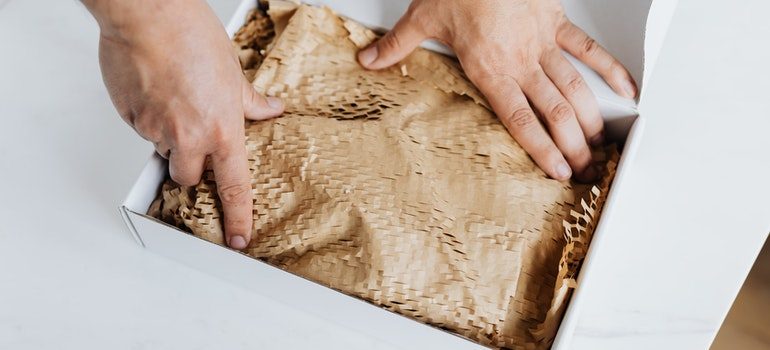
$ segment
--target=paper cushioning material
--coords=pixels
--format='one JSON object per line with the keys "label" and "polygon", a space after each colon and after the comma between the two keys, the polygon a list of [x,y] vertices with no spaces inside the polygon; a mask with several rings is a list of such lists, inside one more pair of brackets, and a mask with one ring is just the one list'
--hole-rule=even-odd
{"label": "paper cushioning material", "polygon": [[[253,238],[244,252],[269,264],[424,323],[436,326],[490,347],[521,349],[547,348],[553,341],[613,176],[618,154],[613,147],[595,151],[595,157],[605,164],[606,174],[596,186],[550,180],[508,133],[454,59],[421,48],[392,68],[367,72],[357,63],[356,53],[377,38],[377,34],[326,9],[273,0],[267,13],[257,9],[234,39],[245,73],[259,93],[282,98],[287,107],[283,117],[261,122],[246,122],[245,144],[248,150],[253,192]],[[220,204],[212,171],[208,167],[199,185],[185,188],[167,180],[148,214],[214,243],[224,244]]]}

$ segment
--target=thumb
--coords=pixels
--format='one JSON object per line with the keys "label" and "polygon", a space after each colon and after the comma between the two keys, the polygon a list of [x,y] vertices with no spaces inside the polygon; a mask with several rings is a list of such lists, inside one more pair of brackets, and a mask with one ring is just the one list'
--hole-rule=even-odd
{"label": "thumb", "polygon": [[278,97],[268,97],[266,98],[257,92],[251,84],[244,78],[243,81],[243,90],[242,94],[243,98],[243,103],[244,115],[247,119],[254,120],[263,120],[279,116],[284,112],[284,104]]}
{"label": "thumb", "polygon": [[406,13],[399,21],[391,31],[377,41],[358,53],[358,57],[359,63],[367,69],[376,70],[388,67],[402,60],[407,56],[428,37],[421,28],[412,19],[410,13]]}

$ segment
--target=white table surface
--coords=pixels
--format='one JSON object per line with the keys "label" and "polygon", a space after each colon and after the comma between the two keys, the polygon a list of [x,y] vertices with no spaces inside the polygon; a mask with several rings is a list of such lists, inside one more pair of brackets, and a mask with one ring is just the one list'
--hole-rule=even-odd
{"label": "white table surface", "polygon": [[[287,347],[388,349],[388,346],[196,271],[140,249],[124,227],[116,209],[152,149],[118,118],[102,85],[97,58],[97,26],[77,1],[45,0],[0,0],[0,179],[2,198],[0,206],[0,349],[148,349],[171,348],[273,349]],[[770,1],[750,0],[738,5],[720,1],[681,0],[642,108],[648,127],[623,200],[616,208],[611,245],[624,248],[599,252],[586,303],[573,340],[574,349],[704,349],[710,343],[770,229],[770,57]],[[229,18],[238,0],[211,1],[221,18]]]}

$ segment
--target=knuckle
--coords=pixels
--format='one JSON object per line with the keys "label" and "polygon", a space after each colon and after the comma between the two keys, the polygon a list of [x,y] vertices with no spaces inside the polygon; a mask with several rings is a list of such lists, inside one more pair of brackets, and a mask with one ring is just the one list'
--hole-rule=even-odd
{"label": "knuckle", "polygon": [[211,127],[209,135],[213,145],[218,149],[225,148],[230,140],[228,131],[223,126],[215,125]]}
{"label": "knuckle", "polygon": [[566,102],[563,101],[556,103],[553,107],[549,109],[549,113],[547,114],[547,118],[551,124],[556,125],[561,125],[567,122],[574,114],[571,108]]}
{"label": "knuckle", "polygon": [[515,66],[513,69],[519,76],[525,77],[529,77],[542,69],[536,57],[534,57],[532,51],[528,50],[520,50],[515,52],[511,56],[511,61],[514,62]]}
{"label": "knuckle", "polygon": [[133,126],[136,131],[142,135],[149,136],[151,137],[159,132],[155,118],[151,115],[146,112],[141,112],[139,113],[132,113]]}
{"label": "knuckle", "polygon": [[584,54],[589,56],[594,54],[597,50],[599,46],[597,42],[594,39],[590,37],[586,37],[583,41],[581,45],[582,45],[582,50]]}
{"label": "knuckle", "polygon": [[569,96],[573,96],[580,92],[585,86],[585,83],[582,77],[578,74],[574,74],[568,78],[564,93]]}
{"label": "knuckle", "polygon": [[137,116],[136,114],[132,109],[122,105],[116,102],[114,105],[115,105],[116,109],[123,120],[127,122],[128,124],[134,128],[135,128],[135,121]]}
{"label": "knuckle", "polygon": [[224,205],[228,205],[239,204],[244,201],[249,200],[250,198],[251,187],[246,184],[234,184],[232,185],[227,185],[219,188],[219,193],[220,199]]}
{"label": "knuckle", "polygon": [[485,48],[485,50],[466,50],[459,53],[462,66],[466,67],[465,72],[470,79],[476,83],[486,83],[492,86],[500,85],[505,86],[509,84],[517,84],[517,78],[522,76],[524,72],[528,70],[531,65],[529,60],[518,56],[514,58],[510,58],[512,54],[507,53],[503,47],[494,43],[485,42],[478,45]]}
{"label": "knuckle", "polygon": [[174,141],[175,143],[174,152],[183,155],[192,155],[194,148],[194,142],[190,141],[189,137],[179,137]]}
{"label": "knuckle", "polygon": [[399,36],[402,35],[395,31],[391,31],[385,35],[379,43],[381,46],[381,52],[387,52],[400,50],[402,47],[401,40]]}
{"label": "knuckle", "polygon": [[195,137],[187,133],[180,132],[174,131],[171,136],[174,143],[174,150],[179,153],[183,155],[189,155],[194,154],[198,144]]}
{"label": "knuckle", "polygon": [[184,152],[187,150],[188,140],[189,139],[188,135],[181,130],[177,126],[172,123],[167,123],[164,128],[163,134],[164,138],[168,142],[170,147],[176,151]]}
{"label": "knuckle", "polygon": [[490,64],[483,60],[477,59],[474,56],[474,59],[470,60],[477,64],[475,64],[470,66],[465,72],[469,79],[475,82],[482,83],[488,83],[497,78],[496,70],[492,68]]}
{"label": "knuckle", "polygon": [[509,125],[514,128],[519,129],[525,130],[535,126],[537,123],[537,118],[532,111],[528,108],[518,108],[512,113],[504,120],[505,124]]}

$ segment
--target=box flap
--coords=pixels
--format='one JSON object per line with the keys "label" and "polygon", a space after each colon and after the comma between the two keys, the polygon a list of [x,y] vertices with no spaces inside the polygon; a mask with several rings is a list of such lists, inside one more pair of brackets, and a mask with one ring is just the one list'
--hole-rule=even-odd
{"label": "box flap", "polygon": [[[563,0],[563,4],[568,17],[617,57],[631,72],[642,92],[646,81],[655,63],[677,2],[673,0],[662,1],[642,0],[621,1],[615,0]],[[392,27],[406,10],[411,0],[308,0],[307,3],[328,6],[341,14],[354,19],[370,27],[386,29]],[[605,82],[594,72],[570,56],[568,57],[584,76],[588,84],[600,100],[627,109],[632,113],[636,113],[636,101],[623,98],[615,94]],[[446,51],[439,48],[433,43],[424,46],[439,51]]]}
{"label": "box flap", "polygon": [[[646,85],[653,71],[661,50],[663,46],[664,40],[678,4],[678,0],[659,0],[652,3],[647,22],[645,44],[645,58],[643,82]],[[642,98],[643,96],[645,90],[642,90]]]}
{"label": "box flap", "polygon": [[[612,0],[562,0],[568,17],[609,51],[627,67],[639,86],[642,96],[644,92],[644,88],[656,62],[672,17],[677,4],[677,0],[646,0],[622,1]],[[626,99],[616,95],[600,77],[582,64],[572,59],[599,98],[618,105],[636,106]]]}

